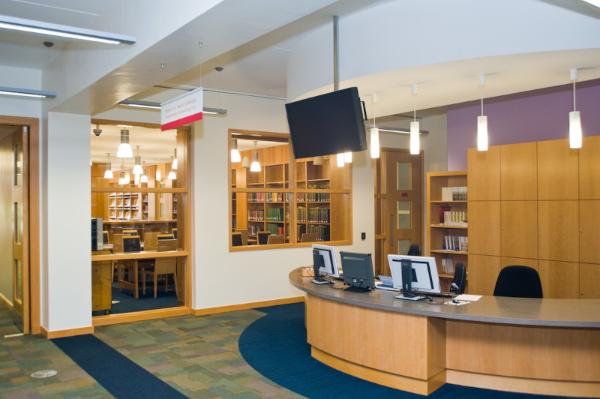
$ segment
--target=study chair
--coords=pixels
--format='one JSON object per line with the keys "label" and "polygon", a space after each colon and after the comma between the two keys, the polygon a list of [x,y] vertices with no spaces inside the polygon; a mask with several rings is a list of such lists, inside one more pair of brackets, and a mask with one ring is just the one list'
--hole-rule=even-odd
{"label": "study chair", "polygon": [[450,292],[458,295],[463,294],[466,288],[467,276],[466,268],[463,263],[457,263],[455,266],[454,276],[452,281],[450,285]]}
{"label": "study chair", "polygon": [[411,244],[407,253],[407,255],[412,256],[421,256],[421,249],[419,245],[417,244]]}
{"label": "study chair", "polygon": [[267,243],[268,245],[275,244],[284,244],[285,242],[283,235],[270,235],[268,238]]}
{"label": "study chair", "polygon": [[243,245],[242,238],[242,234],[238,232],[234,232],[233,234],[232,232],[232,246],[241,246]]}
{"label": "study chair", "polygon": [[159,241],[161,240],[176,239],[175,235],[171,233],[158,233],[157,236],[157,240]]}
{"label": "study chair", "polygon": [[158,246],[158,232],[144,232],[143,234],[144,250],[147,251],[156,251]]}
{"label": "study chair", "polygon": [[311,242],[318,241],[319,237],[319,234],[317,233],[302,233],[300,242]]}
{"label": "study chair", "polygon": [[[143,269],[142,274],[142,291],[145,296],[147,280],[153,282],[154,292],[154,298],[157,298],[158,282],[159,276],[163,276],[165,280],[165,291],[168,291],[168,284],[169,276],[172,276],[174,285],[174,289],[178,298],[179,296],[177,282],[177,257],[170,257],[168,258],[156,258],[152,266]],[[174,239],[163,239],[158,241],[158,251],[172,251],[177,250],[178,240]]]}
{"label": "study chair", "polygon": [[268,243],[268,239],[271,234],[270,232],[266,231],[259,231],[257,234],[258,241],[258,245],[265,245]]}
{"label": "study chair", "polygon": [[539,275],[537,271],[531,267],[514,265],[515,266],[507,266],[502,269],[497,280],[494,291],[494,296],[516,297],[527,298],[543,298],[543,294],[542,287]]}

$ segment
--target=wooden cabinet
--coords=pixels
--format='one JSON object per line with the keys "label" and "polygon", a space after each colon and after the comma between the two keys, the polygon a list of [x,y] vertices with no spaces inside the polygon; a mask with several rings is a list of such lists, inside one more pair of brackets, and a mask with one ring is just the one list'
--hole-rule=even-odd
{"label": "wooden cabinet", "polygon": [[537,142],[506,145],[500,147],[500,176],[501,200],[537,200]]}
{"label": "wooden cabinet", "polygon": [[493,295],[493,293],[498,276],[501,269],[500,262],[500,257],[493,256],[471,255],[469,257],[468,282],[468,291],[470,294]]}
{"label": "wooden cabinet", "polygon": [[600,136],[584,137],[583,145],[579,152],[579,183],[580,199],[600,199]]}
{"label": "wooden cabinet", "polygon": [[111,285],[112,267],[112,261],[100,261],[98,262],[92,262],[92,311],[110,311],[112,304],[112,289]]}
{"label": "wooden cabinet", "polygon": [[600,298],[600,264],[594,264],[580,263],[580,291],[581,297],[588,298]]}
{"label": "wooden cabinet", "polygon": [[508,266],[527,266],[533,268],[539,272],[539,268],[538,259],[513,258],[515,257],[502,257],[501,260],[500,270]]}
{"label": "wooden cabinet", "polygon": [[575,262],[579,262],[579,205],[578,201],[538,201],[539,219],[539,259]]}
{"label": "wooden cabinet", "polygon": [[468,176],[469,200],[500,200],[500,147],[490,147],[488,151],[484,152],[480,152],[475,149],[468,149]]}
{"label": "wooden cabinet", "polygon": [[539,260],[539,272],[542,285],[544,298],[576,298],[580,296],[580,288],[579,263]]}
{"label": "wooden cabinet", "polygon": [[529,258],[533,259],[537,258],[538,234],[537,201],[501,201],[501,255],[506,257]]}
{"label": "wooden cabinet", "polygon": [[579,195],[579,180],[578,171],[579,167],[578,150],[574,150],[570,149],[567,140],[538,141],[538,199],[543,200],[557,200],[578,199]]}
{"label": "wooden cabinet", "polygon": [[579,202],[580,210],[579,220],[580,232],[580,261],[583,262],[600,264],[600,200],[584,200]]}
{"label": "wooden cabinet", "polygon": [[469,201],[468,205],[469,213],[469,229],[468,233],[469,249],[469,254],[493,255],[500,256],[500,201]]}

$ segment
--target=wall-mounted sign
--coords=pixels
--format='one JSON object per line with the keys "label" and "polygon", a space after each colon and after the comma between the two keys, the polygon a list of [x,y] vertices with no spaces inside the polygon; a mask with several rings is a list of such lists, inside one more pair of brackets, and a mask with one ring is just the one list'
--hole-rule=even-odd
{"label": "wall-mounted sign", "polygon": [[167,130],[176,128],[202,119],[203,115],[203,90],[201,87],[190,92],[167,101],[161,104],[161,130]]}

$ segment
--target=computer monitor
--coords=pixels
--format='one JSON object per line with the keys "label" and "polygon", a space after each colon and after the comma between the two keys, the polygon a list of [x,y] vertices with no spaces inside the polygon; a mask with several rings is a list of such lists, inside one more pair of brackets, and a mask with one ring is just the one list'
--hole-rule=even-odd
{"label": "computer monitor", "polygon": [[343,275],[343,279],[346,284],[350,286],[350,290],[368,290],[375,289],[373,267],[371,254],[354,253],[346,252],[340,252],[341,261],[344,272]]}
{"label": "computer monitor", "polygon": [[313,250],[317,250],[323,259],[323,265],[320,269],[320,273],[332,276],[336,278],[340,277],[337,257],[337,253],[336,248],[332,246],[312,244]]}
{"label": "computer monitor", "polygon": [[412,270],[412,275],[411,288],[416,291],[435,294],[441,293],[438,273],[435,258],[431,257],[400,255],[394,255],[390,254],[388,257],[389,266],[391,271],[394,288],[403,288],[402,267],[401,265],[403,260],[407,260],[411,262]]}

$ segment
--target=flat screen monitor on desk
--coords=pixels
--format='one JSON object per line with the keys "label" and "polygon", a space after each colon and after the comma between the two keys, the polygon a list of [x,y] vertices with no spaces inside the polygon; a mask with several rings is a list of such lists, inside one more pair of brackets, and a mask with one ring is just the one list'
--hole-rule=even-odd
{"label": "flat screen monitor on desk", "polygon": [[406,260],[410,261],[412,268],[412,289],[419,292],[435,294],[441,293],[438,273],[435,258],[431,257],[400,255],[388,255],[389,266],[391,271],[394,288],[403,288],[402,269],[402,261]]}
{"label": "flat screen monitor on desk", "polygon": [[338,264],[337,257],[337,253],[336,248],[332,246],[312,244],[313,250],[316,250],[323,259],[323,263],[321,268],[319,269],[320,273],[338,278],[340,277]]}
{"label": "flat screen monitor on desk", "polygon": [[340,252],[343,271],[343,281],[351,287],[346,290],[351,291],[367,291],[375,288],[373,268],[371,254],[354,253],[346,252]]}

